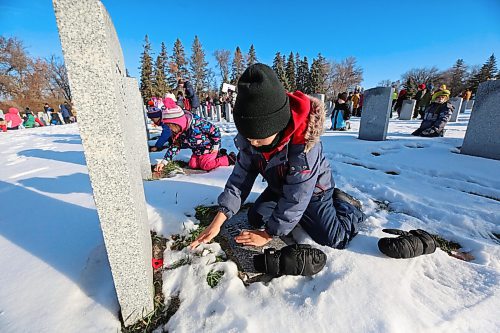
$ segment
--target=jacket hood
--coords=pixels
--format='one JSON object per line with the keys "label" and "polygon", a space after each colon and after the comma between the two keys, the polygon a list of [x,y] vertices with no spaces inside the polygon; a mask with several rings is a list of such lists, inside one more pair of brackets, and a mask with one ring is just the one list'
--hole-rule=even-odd
{"label": "jacket hood", "polygon": [[19,112],[20,111],[16,108],[12,107],[8,109],[9,113],[14,114],[18,114]]}
{"label": "jacket hood", "polygon": [[320,141],[320,137],[324,130],[325,112],[323,103],[318,99],[307,95],[299,91],[292,93],[287,93],[289,100],[292,117],[290,122],[284,131],[283,137],[275,150],[268,153],[263,153],[267,160],[277,152],[282,150],[287,143],[298,144],[305,144],[304,152],[308,153],[314,145]]}

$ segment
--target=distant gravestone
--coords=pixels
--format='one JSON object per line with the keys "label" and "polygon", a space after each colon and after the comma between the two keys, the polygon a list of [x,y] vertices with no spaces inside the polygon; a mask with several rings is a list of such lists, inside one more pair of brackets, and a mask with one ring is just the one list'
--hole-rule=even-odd
{"label": "distant gravestone", "polygon": [[220,122],[222,118],[221,111],[221,105],[217,105],[215,106],[216,110],[216,113],[217,121]]}
{"label": "distant gravestone", "polygon": [[467,100],[463,100],[460,110],[459,114],[460,113],[461,114],[465,113],[465,112],[468,102]]}
{"label": "distant gravestone", "polygon": [[450,103],[454,106],[454,109],[450,119],[450,122],[456,122],[458,117],[459,112],[462,106],[463,97],[454,97],[450,99]]}
{"label": "distant gravestone", "polygon": [[245,246],[237,243],[234,239],[243,230],[249,230],[256,229],[248,223],[247,216],[247,210],[241,210],[240,212],[224,223],[218,236],[217,240],[220,244],[222,249],[226,254],[229,259],[236,263],[240,277],[244,282],[249,283],[265,280],[266,278],[265,274],[256,271],[253,264],[253,256],[263,253],[264,248],[271,248],[280,249],[288,244],[279,238],[275,237],[263,247]]}
{"label": "distant gravestone", "polygon": [[474,106],[475,100],[469,100],[467,104],[466,110],[467,109],[468,109],[472,111],[472,110]]}
{"label": "distant gravestone", "polygon": [[378,87],[366,90],[365,89],[364,96],[363,111],[360,124],[359,134],[358,138],[363,140],[378,141],[382,141],[386,139],[390,113],[391,113],[391,97],[394,89],[389,87]]}
{"label": "distant gravestone", "polygon": [[225,108],[226,120],[228,122],[232,122],[232,110],[231,105],[230,103],[226,103],[225,106],[226,110]]}
{"label": "distant gravestone", "polygon": [[500,123],[500,80],[490,80],[480,84],[475,97],[475,102],[474,111],[471,115],[461,150],[461,153],[464,154],[500,160],[500,137],[499,133]]}
{"label": "distant gravestone", "polygon": [[125,327],[131,324],[154,310],[153,295],[152,250],[140,163],[145,162],[136,157],[143,154],[136,149],[147,149],[147,146],[137,144],[141,138],[134,137],[139,131],[132,131],[129,122],[141,129],[143,123],[139,119],[142,114],[138,99],[137,83],[127,79],[122,50],[112,22],[106,10],[100,1],[92,0],[53,0],[54,9],[66,67],[74,104],[78,111],[78,123],[94,197],[115,287]]}
{"label": "distant gravestone", "polygon": [[312,96],[318,99],[324,104],[325,102],[325,94],[312,94]]}
{"label": "distant gravestone", "polygon": [[412,99],[408,100],[403,100],[403,101],[400,113],[399,120],[411,120],[415,108],[416,102],[416,100]]}

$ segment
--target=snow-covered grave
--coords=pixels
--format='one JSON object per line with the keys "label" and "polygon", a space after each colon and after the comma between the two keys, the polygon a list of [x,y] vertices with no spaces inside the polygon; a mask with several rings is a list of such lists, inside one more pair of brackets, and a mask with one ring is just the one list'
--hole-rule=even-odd
{"label": "snow-covered grave", "polygon": [[[336,185],[362,200],[368,218],[359,234],[344,251],[320,247],[328,256],[327,266],[313,278],[283,276],[266,284],[258,282],[246,287],[239,277],[236,265],[231,261],[216,261],[221,249],[217,243],[203,245],[196,255],[187,249],[176,251],[167,249],[164,254],[164,266],[169,267],[189,256],[191,264],[163,271],[163,292],[167,301],[177,295],[181,305],[165,327],[171,332],[500,332],[500,245],[500,196],[499,161],[459,154],[469,117],[468,113],[459,115],[457,123],[448,124],[445,138],[426,139],[410,136],[420,122],[390,120],[387,141],[358,141],[359,118],[351,119],[352,129],[346,132],[327,132],[322,138],[326,155],[332,163]],[[119,308],[95,205],[77,124],[0,133],[0,270],[0,332],[115,332],[120,329]],[[208,173],[145,182],[149,229],[167,237],[196,228],[195,207],[214,205],[233,167],[223,167]],[[475,259],[470,262],[455,259],[439,249],[433,254],[406,260],[391,259],[378,252],[377,241],[386,235],[380,230],[387,227],[407,230],[420,228],[461,244]],[[233,124],[222,122],[223,146],[231,150],[235,129]],[[217,286],[212,289],[207,283],[207,273],[214,271],[225,271]],[[266,185],[258,179],[249,200],[253,202]],[[301,243],[313,243],[299,228],[292,236]],[[161,158],[162,152],[151,153],[151,163]],[[187,160],[191,153],[183,150],[177,159]]]}

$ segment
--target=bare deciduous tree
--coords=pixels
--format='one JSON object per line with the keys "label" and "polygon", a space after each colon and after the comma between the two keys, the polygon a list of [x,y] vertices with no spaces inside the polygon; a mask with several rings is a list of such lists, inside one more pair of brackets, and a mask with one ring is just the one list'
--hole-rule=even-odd
{"label": "bare deciduous tree", "polygon": [[71,103],[72,98],[66,68],[63,60],[53,55],[48,59],[46,61],[48,65],[47,79],[49,83],[49,88],[51,93],[53,94],[54,98],[63,98]]}
{"label": "bare deciduous tree", "polygon": [[357,61],[355,57],[349,57],[339,62],[330,61],[329,86],[329,94],[344,92],[355,87],[360,84],[363,79],[363,69],[357,65]]}
{"label": "bare deciduous tree", "polygon": [[231,51],[222,49],[223,50],[217,50],[214,52],[214,56],[217,62],[219,68],[222,82],[229,82],[229,65],[230,61]]}

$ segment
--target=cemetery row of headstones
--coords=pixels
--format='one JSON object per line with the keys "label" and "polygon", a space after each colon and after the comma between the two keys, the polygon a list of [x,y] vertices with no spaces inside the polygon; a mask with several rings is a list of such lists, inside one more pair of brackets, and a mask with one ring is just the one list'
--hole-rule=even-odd
{"label": "cemetery row of headstones", "polygon": [[[98,214],[124,324],[128,326],[153,311],[153,282],[151,241],[144,193],[143,180],[151,178],[151,173],[142,101],[136,80],[126,76],[123,54],[115,29],[107,11],[99,0],[53,0],[54,9],[74,104],[79,111],[79,128]],[[475,110],[472,114],[462,148],[464,154],[500,159],[500,137],[497,132],[500,125],[500,80],[482,83],[476,95]],[[385,140],[391,109],[392,88],[377,87],[365,91],[364,108],[360,126],[359,139],[368,140]],[[222,111],[220,105],[205,116],[220,120]],[[226,104],[227,121],[232,121],[230,105]],[[117,122],[108,122],[109,113],[116,115]],[[324,101],[324,96],[316,96]]]}

